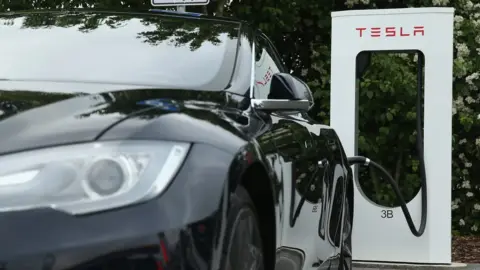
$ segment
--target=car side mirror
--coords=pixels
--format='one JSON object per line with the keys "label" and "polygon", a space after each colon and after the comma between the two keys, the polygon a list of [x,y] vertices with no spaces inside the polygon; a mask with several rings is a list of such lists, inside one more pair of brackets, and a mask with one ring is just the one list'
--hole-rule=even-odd
{"label": "car side mirror", "polygon": [[251,104],[254,109],[274,111],[287,110],[295,110],[308,111],[313,107],[314,103],[313,96],[307,84],[301,80],[290,74],[286,73],[277,73],[272,76],[268,98],[269,99],[252,99]]}

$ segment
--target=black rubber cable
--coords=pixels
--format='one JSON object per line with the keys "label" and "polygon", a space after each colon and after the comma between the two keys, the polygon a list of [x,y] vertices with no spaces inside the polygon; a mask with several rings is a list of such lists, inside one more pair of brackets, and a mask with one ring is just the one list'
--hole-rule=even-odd
{"label": "black rubber cable", "polygon": [[421,182],[421,218],[420,225],[418,230],[414,230],[413,222],[410,228],[412,232],[415,236],[420,237],[425,232],[427,221],[427,214],[428,210],[427,203],[427,182],[425,165],[424,154],[423,114],[423,86],[424,84],[423,79],[424,57],[422,53],[418,53],[417,70],[417,104],[416,108],[417,114],[416,113],[417,127],[417,138],[416,143],[419,160],[419,166]]}
{"label": "black rubber cable", "polygon": [[[375,162],[368,159],[368,158],[360,156],[356,156],[354,157],[349,157],[348,160],[350,165],[360,165],[371,166],[379,170],[387,179],[391,185],[399,203],[408,225],[413,235],[420,237],[424,233],[426,225],[426,211],[422,211],[422,217],[420,227],[417,231],[414,224],[410,213],[406,205],[406,203],[401,191],[396,182],[390,174],[382,166]],[[423,196],[422,192],[422,210],[424,209],[423,205],[426,205],[426,201],[424,204]]]}
{"label": "black rubber cable", "polygon": [[414,236],[419,237],[423,235],[425,231],[427,222],[427,183],[425,166],[424,155],[423,117],[423,70],[424,62],[423,55],[419,55],[417,63],[417,93],[416,116],[416,123],[417,135],[416,146],[419,158],[419,166],[421,181],[421,219],[418,231],[415,226],[401,191],[393,177],[389,174],[387,170],[377,163],[365,157],[357,156],[347,158],[350,165],[357,165],[371,166],[381,171],[390,183],[395,193],[410,230]]}

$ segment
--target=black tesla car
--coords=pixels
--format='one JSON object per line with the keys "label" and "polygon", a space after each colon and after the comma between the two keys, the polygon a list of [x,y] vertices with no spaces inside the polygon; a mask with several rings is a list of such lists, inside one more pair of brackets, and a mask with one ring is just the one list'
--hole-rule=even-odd
{"label": "black tesla car", "polygon": [[308,85],[289,73],[271,42],[265,35],[243,22],[194,14],[173,14],[154,10],[145,12],[45,11],[4,13],[0,15],[0,184],[0,270],[50,270],[271,269],[347,269],[351,267],[352,173],[341,144],[334,130],[314,122],[307,114],[314,104]]}

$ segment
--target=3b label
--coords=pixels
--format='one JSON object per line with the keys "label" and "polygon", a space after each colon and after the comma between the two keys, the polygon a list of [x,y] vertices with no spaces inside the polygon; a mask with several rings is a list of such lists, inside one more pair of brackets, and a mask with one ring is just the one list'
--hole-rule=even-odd
{"label": "3b label", "polygon": [[394,218],[393,217],[393,210],[381,210],[381,218],[388,219]]}

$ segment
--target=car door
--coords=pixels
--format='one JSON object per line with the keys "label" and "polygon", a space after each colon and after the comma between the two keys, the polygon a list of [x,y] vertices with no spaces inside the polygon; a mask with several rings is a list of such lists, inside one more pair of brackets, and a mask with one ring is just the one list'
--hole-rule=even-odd
{"label": "car door", "polygon": [[[300,113],[292,116],[293,120],[307,129],[312,137],[312,143],[311,148],[315,150],[307,157],[311,160],[318,160],[317,164],[318,168],[316,183],[308,189],[304,189],[297,183],[299,192],[305,192],[300,195],[305,197],[307,202],[318,202],[320,217],[318,221],[317,232],[318,237],[313,238],[315,243],[314,251],[317,256],[317,269],[338,269],[340,261],[341,244],[344,236],[344,213],[348,168],[345,167],[343,151],[339,140],[334,130],[327,126],[319,124],[314,121],[305,113]],[[305,220],[313,217],[304,216]]]}
{"label": "car door", "polygon": [[[323,212],[330,209],[322,204],[322,198],[326,190],[330,190],[331,168],[319,166],[319,161],[329,156],[321,152],[323,148],[318,148],[324,141],[318,142],[319,135],[312,133],[310,129],[320,130],[320,125],[316,125],[312,120],[303,117],[302,112],[296,111],[286,112],[270,112],[272,126],[269,132],[269,136],[277,151],[276,166],[272,164],[282,185],[284,199],[283,212],[288,217],[283,219],[280,249],[285,248],[299,250],[303,254],[304,268],[319,267],[339,253],[327,238],[322,239],[318,233],[320,220]],[[260,99],[268,99],[271,79],[273,74],[286,71],[270,41],[264,35],[258,34],[255,41],[256,48],[254,80],[255,78],[254,97]],[[330,219],[330,215],[322,215]]]}
{"label": "car door", "polygon": [[[344,232],[350,233],[351,228],[344,228],[344,220],[347,184],[348,177],[348,167],[345,166],[345,158],[342,154],[343,149],[337,136],[334,130],[327,126],[315,124],[309,128],[314,139],[314,147],[322,150],[317,152],[319,159],[324,161],[323,165],[325,166],[324,174],[321,181],[322,191],[322,209],[318,227],[318,235],[320,239],[317,242],[316,247],[318,254],[330,254],[327,261],[323,261],[322,265],[317,269],[338,269],[340,261],[340,254],[345,235]],[[302,117],[308,119],[308,115]]]}

